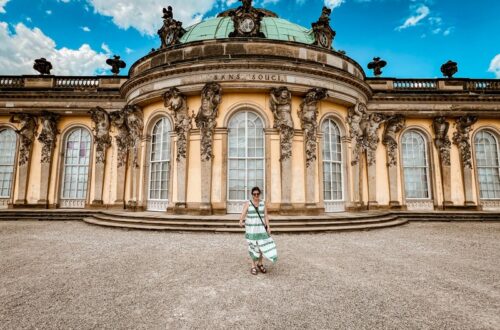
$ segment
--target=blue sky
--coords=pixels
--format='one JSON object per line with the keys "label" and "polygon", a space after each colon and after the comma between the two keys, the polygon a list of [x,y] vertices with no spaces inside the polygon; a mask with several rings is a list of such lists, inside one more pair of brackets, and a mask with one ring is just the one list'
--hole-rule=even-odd
{"label": "blue sky", "polygon": [[[433,78],[441,76],[440,65],[448,60],[459,62],[459,72],[455,77],[482,78],[500,78],[500,0],[259,0],[254,3],[276,12],[281,17],[307,27],[318,18],[324,4],[333,8],[332,27],[338,32],[334,44],[335,49],[344,51],[365,68],[368,62],[375,56],[379,56],[389,62],[382,76],[401,78]],[[170,5],[174,6],[174,15],[187,26],[203,18],[212,17],[225,8],[238,6],[238,2],[234,0],[90,0],[0,0],[0,74],[34,74],[32,67],[33,59],[44,56],[53,62],[55,75],[88,75],[109,73],[104,62],[110,55],[119,54],[129,65],[160,45],[155,31],[162,25],[161,8]]]}

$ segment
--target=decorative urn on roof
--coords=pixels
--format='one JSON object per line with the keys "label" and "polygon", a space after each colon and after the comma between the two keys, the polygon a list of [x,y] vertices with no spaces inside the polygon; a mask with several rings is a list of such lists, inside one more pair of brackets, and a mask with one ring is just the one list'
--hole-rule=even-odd
{"label": "decorative urn on roof", "polygon": [[330,21],[331,9],[324,6],[322,10],[322,13],[318,21],[314,23],[312,23],[312,27],[315,39],[314,45],[316,45],[324,48],[331,49],[334,38],[336,36],[336,32],[332,29],[330,25]]}
{"label": "decorative urn on roof", "polygon": [[448,62],[444,63],[441,67],[441,71],[445,77],[450,78],[452,78],[454,74],[456,74],[458,71],[458,67],[457,63],[450,60]]}
{"label": "decorative urn on roof", "polygon": [[52,74],[50,72],[52,69],[53,68],[51,62],[47,61],[45,58],[41,58],[39,59],[35,59],[33,68],[37,71],[42,75],[48,75]]}
{"label": "decorative urn on roof", "polygon": [[249,37],[266,38],[265,34],[261,30],[261,24],[262,20],[265,15],[262,11],[255,9],[252,5],[252,0],[239,0],[242,2],[242,6],[239,7],[235,10],[230,11],[226,14],[232,19],[234,26],[234,31],[229,34],[229,38],[240,37]]}
{"label": "decorative urn on roof", "polygon": [[374,57],[372,62],[369,63],[367,67],[369,68],[367,69],[373,70],[374,74],[375,77],[379,77],[382,73],[382,71],[381,69],[385,67],[387,64],[387,62],[383,60],[382,61],[380,57]]}
{"label": "decorative urn on roof", "polygon": [[173,10],[171,6],[168,6],[168,8],[163,8],[163,26],[158,30],[158,34],[161,40],[161,49],[180,43],[180,38],[185,34],[186,30],[182,26],[182,22],[178,21],[173,18]]}
{"label": "decorative urn on roof", "polygon": [[120,69],[124,69],[126,67],[126,63],[122,60],[121,61],[120,56],[114,55],[113,58],[107,59],[106,63],[110,66],[112,67],[111,71],[114,75],[118,75],[120,71]]}

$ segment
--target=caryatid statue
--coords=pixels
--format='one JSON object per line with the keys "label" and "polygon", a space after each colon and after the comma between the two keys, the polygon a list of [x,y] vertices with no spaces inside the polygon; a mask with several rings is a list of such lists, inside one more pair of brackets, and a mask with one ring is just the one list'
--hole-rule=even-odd
{"label": "caryatid statue", "polygon": [[450,125],[446,118],[441,116],[434,118],[433,122],[433,126],[435,137],[434,142],[437,149],[438,149],[441,163],[444,166],[451,166],[450,153],[451,146],[451,142],[448,136],[449,127]]}
{"label": "caryatid statue", "polygon": [[37,130],[38,124],[36,117],[30,114],[19,113],[12,116],[10,120],[11,123],[16,123],[20,124],[21,128],[14,130],[20,138],[19,165],[22,166],[28,163],[31,150],[34,141],[37,134]]}
{"label": "caryatid statue", "polygon": [[292,96],[287,87],[281,87],[279,88],[272,88],[270,95],[270,108],[274,117],[274,128],[278,129],[280,133],[281,143],[281,155],[280,160],[283,161],[291,158],[292,152],[292,143],[294,132],[294,126],[291,113],[291,102]]}
{"label": "caryatid statue", "polygon": [[126,165],[127,159],[128,149],[130,137],[127,125],[126,116],[124,109],[110,113],[110,119],[112,124],[117,130],[117,134],[115,138],[117,149],[117,163],[118,169]]}
{"label": "caryatid statue", "polygon": [[94,125],[93,132],[94,130],[94,142],[96,145],[96,159],[97,163],[104,163],[107,149],[111,146],[111,141],[110,132],[111,122],[109,114],[102,107],[97,107],[90,110],[89,112]]}
{"label": "caryatid statue", "polygon": [[367,161],[369,166],[376,164],[376,151],[378,147],[379,142],[378,131],[379,127],[386,121],[387,121],[387,117],[381,114],[377,113],[373,113],[369,115],[369,119],[365,128],[364,139],[364,146],[367,152]]}
{"label": "caryatid statue", "polygon": [[38,141],[42,143],[41,163],[50,163],[52,155],[53,150],[56,142],[57,136],[60,132],[57,128],[57,123],[60,116],[51,112],[43,111],[41,115],[42,126],[42,130],[38,137]]}
{"label": "caryatid statue", "polygon": [[326,98],[327,94],[326,89],[320,88],[315,88],[310,90],[309,90],[302,102],[298,114],[302,124],[302,128],[304,131],[306,150],[306,167],[309,167],[317,158],[316,154],[317,144],[318,115],[318,102]]}
{"label": "caryatid statue", "polygon": [[346,120],[350,128],[350,138],[354,140],[353,156],[352,165],[358,164],[359,160],[360,152],[364,151],[364,135],[364,128],[369,119],[368,117],[366,105],[364,103],[358,102],[355,106],[350,108]]}
{"label": "caryatid statue", "polygon": [[472,156],[470,138],[470,132],[472,131],[472,127],[477,121],[479,117],[471,115],[468,115],[457,118],[455,122],[455,126],[457,130],[453,135],[453,142],[457,145],[460,150],[462,161],[462,167],[472,169]]}
{"label": "caryatid statue", "polygon": [[139,149],[143,134],[144,126],[143,114],[142,110],[139,106],[135,105],[129,105],[125,107],[126,118],[126,122],[128,129],[130,139],[129,142],[129,149],[132,153],[132,163],[134,167],[139,167],[138,158]]}
{"label": "caryatid statue", "polygon": [[187,141],[189,132],[192,127],[191,123],[192,119],[188,112],[187,100],[185,95],[181,94],[177,88],[173,87],[168,90],[164,95],[164,101],[165,107],[169,110],[173,112],[175,121],[175,127],[174,127],[177,137],[177,161],[187,157]]}
{"label": "caryatid statue", "polygon": [[202,161],[210,161],[213,157],[212,148],[213,132],[217,125],[216,120],[218,113],[218,109],[222,98],[221,94],[222,90],[220,85],[214,82],[206,84],[202,91],[201,100],[201,106],[195,118],[196,126],[200,129],[201,137],[201,157]]}
{"label": "caryatid statue", "polygon": [[397,135],[405,126],[405,117],[402,115],[395,115],[388,118],[384,131],[382,143],[386,146],[388,154],[388,166],[393,167],[397,165],[397,153],[396,153],[398,145],[397,139]]}

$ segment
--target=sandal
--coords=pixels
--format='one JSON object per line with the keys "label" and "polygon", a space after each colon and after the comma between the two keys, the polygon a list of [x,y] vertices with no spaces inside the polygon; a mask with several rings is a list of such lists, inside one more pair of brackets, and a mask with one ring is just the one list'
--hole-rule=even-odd
{"label": "sandal", "polygon": [[257,273],[257,268],[256,267],[252,267],[251,270],[251,274],[253,275],[257,275],[258,271]]}
{"label": "sandal", "polygon": [[260,272],[264,273],[268,272],[267,271],[263,264],[259,265],[257,265],[257,266],[260,271]]}

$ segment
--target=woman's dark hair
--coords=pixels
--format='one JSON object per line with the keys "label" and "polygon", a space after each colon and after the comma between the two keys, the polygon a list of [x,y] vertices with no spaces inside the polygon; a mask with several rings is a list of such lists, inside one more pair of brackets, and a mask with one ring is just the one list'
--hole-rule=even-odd
{"label": "woman's dark hair", "polygon": [[254,191],[258,191],[260,195],[261,193],[261,191],[259,187],[253,187],[251,191],[252,196],[254,192]]}

